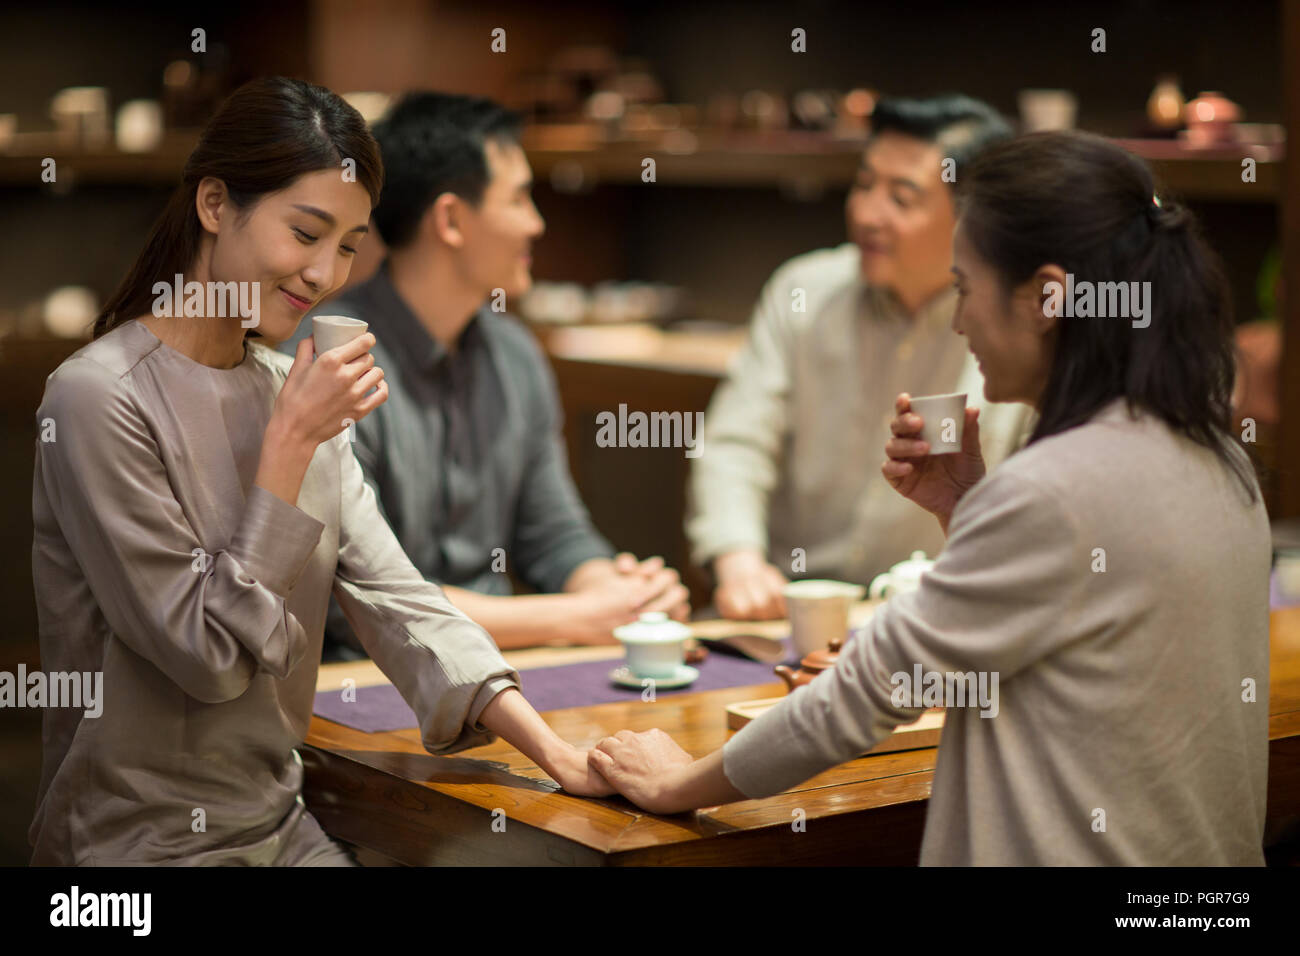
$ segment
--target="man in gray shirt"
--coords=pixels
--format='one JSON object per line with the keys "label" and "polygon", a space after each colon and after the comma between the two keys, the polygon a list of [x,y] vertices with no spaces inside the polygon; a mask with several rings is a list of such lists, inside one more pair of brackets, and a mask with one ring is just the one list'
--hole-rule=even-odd
{"label": "man in gray shirt", "polygon": [[[617,554],[593,526],[569,475],[557,390],[551,369],[530,331],[504,312],[504,301],[526,291],[531,282],[529,249],[545,226],[530,197],[531,171],[518,139],[520,119],[488,100],[432,93],[406,95],[374,129],[385,163],[385,187],[373,219],[390,252],[377,274],[317,310],[366,320],[378,341],[372,352],[389,386],[389,401],[354,426],[356,456],[404,550],[427,579],[440,583],[452,603],[485,628],[502,648],[547,644],[613,643],[611,630],[645,612],[662,611],[684,620],[690,608],[678,575],[657,557],[639,563],[631,554]],[[342,613],[333,606],[327,630],[326,655],[349,656],[331,643],[356,646]],[[540,593],[513,597],[510,572]],[[307,318],[284,348],[290,350],[312,330]]]}

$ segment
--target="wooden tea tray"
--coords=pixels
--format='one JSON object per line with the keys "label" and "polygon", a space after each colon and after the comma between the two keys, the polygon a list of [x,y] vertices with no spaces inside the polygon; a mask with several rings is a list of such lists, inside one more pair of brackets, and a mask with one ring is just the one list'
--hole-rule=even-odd
{"label": "wooden tea tray", "polygon": [[[944,719],[944,709],[933,708],[925,711],[918,720],[908,725],[898,727],[891,736],[882,741],[868,751],[864,755],[885,753],[936,746],[939,742]],[[738,730],[767,710],[784,700],[785,696],[734,703],[726,707],[728,729]]]}

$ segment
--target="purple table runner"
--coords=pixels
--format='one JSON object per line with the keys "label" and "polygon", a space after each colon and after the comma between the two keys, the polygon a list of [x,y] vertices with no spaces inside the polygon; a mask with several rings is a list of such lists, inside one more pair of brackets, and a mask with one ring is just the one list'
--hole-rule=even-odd
{"label": "purple table runner", "polygon": [[[520,672],[522,692],[538,712],[638,699],[643,691],[619,687],[610,681],[608,674],[622,663],[622,658],[537,668]],[[371,733],[418,727],[416,716],[391,683],[376,686],[355,688],[355,701],[344,701],[341,688],[318,692],[315,697],[314,714],[361,731]],[[686,692],[711,690],[769,682],[776,679],[771,665],[712,650],[706,660],[696,667],[701,674],[694,683],[674,690],[656,688],[656,699]],[[1270,582],[1270,607],[1276,609],[1298,605],[1300,601],[1283,595],[1274,572]]]}
{"label": "purple table runner", "polygon": [[[520,672],[521,692],[538,712],[607,703],[638,700],[643,690],[621,687],[612,683],[608,674],[624,662],[621,658],[529,669]],[[355,701],[344,701],[342,688],[317,692],[313,711],[318,716],[364,732],[372,733],[419,727],[415,714],[391,684],[355,688]],[[711,690],[776,681],[772,666],[711,649],[708,657],[696,667],[701,676],[693,683],[676,689],[655,688],[656,699],[680,693]]]}

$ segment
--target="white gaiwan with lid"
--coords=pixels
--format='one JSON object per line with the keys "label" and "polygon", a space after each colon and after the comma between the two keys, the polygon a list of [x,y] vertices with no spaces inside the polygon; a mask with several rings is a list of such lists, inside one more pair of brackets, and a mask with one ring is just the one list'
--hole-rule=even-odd
{"label": "white gaiwan with lid", "polygon": [[876,576],[869,585],[868,596],[873,599],[882,598],[914,591],[919,588],[922,576],[934,566],[935,561],[927,559],[924,551],[918,550],[913,552],[909,559],[895,564],[888,571]]}
{"label": "white gaiwan with lid", "polygon": [[612,634],[624,645],[629,670],[639,678],[669,679],[677,675],[685,659],[684,641],[691,636],[691,631],[686,625],[670,619],[665,612],[646,612],[638,620],[614,629]]}

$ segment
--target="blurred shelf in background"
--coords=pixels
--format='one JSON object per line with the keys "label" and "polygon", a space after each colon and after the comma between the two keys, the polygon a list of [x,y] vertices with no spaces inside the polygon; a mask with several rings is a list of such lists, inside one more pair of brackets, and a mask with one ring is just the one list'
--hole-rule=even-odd
{"label": "blurred shelf in background", "polygon": [[[558,193],[581,193],[601,184],[642,185],[643,160],[655,159],[655,185],[671,187],[780,188],[800,193],[847,189],[855,176],[863,143],[807,132],[750,133],[677,130],[660,139],[601,141],[599,128],[576,125],[530,127],[524,141],[536,178],[547,180]],[[1279,197],[1284,146],[1243,144],[1209,149],[1188,147],[1171,140],[1117,139],[1118,143],[1150,163],[1169,190],[1190,200],[1249,202],[1275,202]],[[160,149],[145,153],[61,150],[52,133],[18,133],[9,152],[0,152],[0,186],[42,187],[42,160],[53,157],[60,179],[72,185],[176,185],[198,133],[178,130],[167,133]],[[1242,181],[1242,159],[1256,159],[1256,182]]]}

